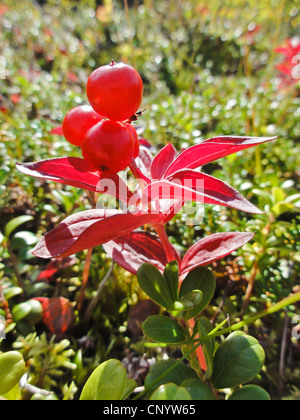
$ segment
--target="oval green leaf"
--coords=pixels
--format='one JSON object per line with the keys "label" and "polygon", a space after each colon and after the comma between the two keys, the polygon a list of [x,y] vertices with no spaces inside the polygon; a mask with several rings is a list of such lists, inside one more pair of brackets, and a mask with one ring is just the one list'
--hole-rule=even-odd
{"label": "oval green leaf", "polygon": [[150,264],[143,264],[139,269],[137,275],[138,282],[140,286],[147,295],[155,302],[164,308],[168,308],[172,307],[173,301],[172,295],[167,282],[158,269]]}
{"label": "oval green leaf", "polygon": [[199,305],[202,299],[202,292],[198,290],[194,290],[181,298],[179,301],[174,302],[173,306],[173,310],[179,312],[184,311],[188,311],[194,308],[198,305]]}
{"label": "oval green leaf", "polygon": [[203,401],[216,400],[216,398],[212,390],[205,384],[199,379],[188,379],[183,382],[182,383],[182,387],[184,387],[187,389],[193,400]]}
{"label": "oval green leaf", "polygon": [[25,318],[27,316],[28,316],[32,309],[32,307],[30,303],[28,302],[22,302],[14,307],[12,313],[13,318],[14,322],[18,322]]}
{"label": "oval green leaf", "polygon": [[14,230],[15,230],[20,226],[23,224],[28,222],[34,219],[32,216],[22,215],[24,216],[20,216],[13,219],[8,222],[5,227],[5,236],[8,238]]}
{"label": "oval green leaf", "polygon": [[111,359],[101,364],[92,374],[86,383],[81,394],[80,400],[121,400],[125,390],[127,381],[127,373],[121,362],[119,360]]}
{"label": "oval green leaf", "polygon": [[233,392],[229,398],[227,399],[230,401],[270,401],[271,399],[268,393],[262,388],[258,386],[254,385],[247,385]]}
{"label": "oval green leaf", "polygon": [[4,395],[16,386],[26,371],[25,363],[23,357],[20,353],[15,351],[4,353],[0,356],[0,395]]}
{"label": "oval green leaf", "polygon": [[228,337],[221,345],[216,352],[214,359],[214,370],[212,378],[212,383],[216,389],[233,388],[242,385],[251,380],[260,372],[263,367],[265,359],[265,354],[263,348],[261,347],[256,339],[242,332],[235,332]]}
{"label": "oval green leaf", "polygon": [[170,359],[166,360],[161,360],[154,364],[150,369],[150,371],[145,380],[145,387],[147,390],[151,390],[153,386],[158,387],[164,384],[169,383],[173,383],[179,386],[187,379],[197,379],[198,377],[195,371],[183,363],[178,361],[174,359]]}
{"label": "oval green leaf", "polygon": [[169,384],[162,385],[153,393],[150,399],[150,400],[154,400],[159,401],[159,400],[172,401],[179,400],[183,401],[192,400],[191,396],[186,388],[177,386],[176,384],[172,383],[167,383]]}
{"label": "oval green leaf", "polygon": [[199,314],[203,312],[212,299],[215,292],[216,285],[216,281],[212,271],[207,268],[202,267],[198,267],[190,272],[182,283],[180,290],[180,299],[196,289],[202,292],[202,299],[200,303],[194,308],[186,313],[185,316],[186,319],[190,319],[195,317]]}
{"label": "oval green leaf", "polygon": [[166,266],[164,273],[164,277],[168,285],[172,298],[173,301],[177,301],[179,298],[179,266],[177,261],[173,261],[169,263]]}
{"label": "oval green leaf", "polygon": [[186,340],[186,336],[184,331],[182,327],[174,320],[166,316],[159,315],[150,316],[143,324],[143,331],[146,336],[150,339],[154,341],[169,344],[176,344],[184,342]]}

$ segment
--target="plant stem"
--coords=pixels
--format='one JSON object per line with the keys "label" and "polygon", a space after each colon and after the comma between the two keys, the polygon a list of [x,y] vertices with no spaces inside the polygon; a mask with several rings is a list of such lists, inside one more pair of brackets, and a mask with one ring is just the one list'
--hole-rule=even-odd
{"label": "plant stem", "polygon": [[146,389],[139,394],[133,398],[133,400],[137,400],[140,398],[151,389],[155,386],[169,373],[174,369],[182,362],[194,352],[198,348],[200,344],[197,344],[191,347],[191,348],[186,354],[176,361],[176,363],[168,369],[158,378],[154,381],[148,389]]}
{"label": "plant stem", "polygon": [[129,13],[128,0],[124,0],[124,4],[125,12],[126,16],[127,28],[129,35],[130,39],[130,43],[132,59],[132,63],[133,67],[136,67],[135,53],[134,48],[133,40],[131,36],[130,35],[130,20]]}
{"label": "plant stem", "polygon": [[78,302],[78,310],[81,311],[84,298],[85,289],[86,289],[88,281],[90,268],[92,256],[93,248],[89,248],[91,249],[88,249],[87,256],[86,256],[84,269],[82,277],[82,283],[79,297]]}
{"label": "plant stem", "polygon": [[210,339],[224,335],[241,329],[245,326],[250,324],[254,324],[258,320],[264,317],[275,313],[283,309],[300,301],[300,292],[292,295],[273,305],[269,308],[265,310],[254,316],[244,320],[234,325],[213,334],[210,334],[206,337],[200,339],[200,344],[202,344]]}
{"label": "plant stem", "polygon": [[173,249],[166,232],[164,225],[160,224],[156,224],[158,225],[153,225],[160,239],[167,258],[168,262],[174,261],[175,258],[174,255]]}
{"label": "plant stem", "polygon": [[97,304],[102,291],[111,275],[113,271],[114,267],[114,263],[113,263],[110,268],[109,270],[101,282],[99,286],[96,294],[90,303],[84,317],[85,321],[89,321],[95,308]]}

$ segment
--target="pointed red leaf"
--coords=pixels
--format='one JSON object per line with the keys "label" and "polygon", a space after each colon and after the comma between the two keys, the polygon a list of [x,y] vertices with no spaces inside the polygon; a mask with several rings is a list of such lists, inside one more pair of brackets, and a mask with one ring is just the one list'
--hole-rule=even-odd
{"label": "pointed red leaf", "polygon": [[225,136],[223,137],[218,137],[207,140],[200,144],[191,147],[181,153],[177,158],[169,167],[167,171],[166,176],[170,175],[179,170],[186,168],[194,169],[221,158],[238,152],[251,147],[276,139],[276,137],[269,138],[239,137]]}
{"label": "pointed red leaf", "polygon": [[[168,262],[166,255],[160,241],[156,236],[146,232],[134,232],[126,236],[119,238],[104,245],[103,247],[107,254],[119,264],[124,269],[135,275],[142,264],[148,263],[153,265],[163,272]],[[174,260],[182,261],[174,247]]]}
{"label": "pointed red leaf", "polygon": [[219,233],[211,235],[201,240],[191,247],[182,260],[181,269],[181,275],[185,275],[196,267],[202,266],[206,266],[230,254],[250,241],[255,235],[251,233],[230,232],[226,233]]}
{"label": "pointed red leaf", "polygon": [[42,258],[63,258],[77,253],[83,250],[91,248],[108,242],[117,238],[128,234],[139,227],[152,222],[161,221],[161,215],[154,215],[147,213],[130,213],[126,214],[116,210],[89,210],[83,212],[77,213],[69,217],[62,222],[53,230],[46,234],[36,246],[32,253],[36,256]]}
{"label": "pointed red leaf", "polygon": [[66,332],[74,320],[74,312],[73,307],[70,301],[62,297],[56,297],[52,298],[34,298],[42,304],[43,310],[43,322],[49,329],[53,334],[59,335]]}
{"label": "pointed red leaf", "polygon": [[63,128],[64,127],[60,126],[58,127],[57,127],[51,130],[50,133],[51,134],[53,134],[61,136],[65,135],[63,133]]}
{"label": "pointed red leaf", "polygon": [[145,147],[140,147],[140,150],[139,155],[135,160],[135,168],[139,177],[145,181],[146,183],[150,183],[151,181],[151,167],[153,159],[153,157],[150,151]]}
{"label": "pointed red leaf", "polygon": [[174,161],[177,155],[177,151],[171,143],[170,143],[162,149],[154,158],[151,167],[151,171],[152,179],[154,180],[158,180],[162,179],[171,163]]}
{"label": "pointed red leaf", "polygon": [[48,283],[54,278],[55,274],[57,274],[61,269],[69,267],[75,264],[76,263],[76,259],[74,258],[69,257],[62,259],[58,259],[50,262],[46,267],[39,275],[36,280],[38,282],[42,282],[44,281]]}
{"label": "pointed red leaf", "polygon": [[262,212],[245,198],[236,190],[224,182],[206,174],[191,170],[181,170],[164,180],[153,183],[147,186],[143,192],[143,199],[151,201],[159,199],[177,199],[183,202],[192,201],[208,204],[214,204],[237,209],[248,213],[257,214],[262,214]]}
{"label": "pointed red leaf", "polygon": [[67,157],[65,158],[58,158],[43,160],[39,162],[19,164],[17,164],[17,169],[23,173],[35,177],[50,180],[63,184],[68,185],[90,191],[101,193],[106,193],[127,203],[133,194],[128,188],[123,180],[116,174],[103,178],[103,175],[88,164],[84,159],[71,157]]}

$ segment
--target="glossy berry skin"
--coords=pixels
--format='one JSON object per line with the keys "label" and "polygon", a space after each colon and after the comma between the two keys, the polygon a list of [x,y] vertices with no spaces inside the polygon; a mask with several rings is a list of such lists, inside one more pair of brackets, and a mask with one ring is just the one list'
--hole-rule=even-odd
{"label": "glossy berry skin", "polygon": [[96,169],[108,175],[109,174],[117,173],[127,168],[130,164],[133,158],[134,152],[134,140],[130,131],[124,124],[117,122],[108,120],[104,120],[89,130],[86,135],[82,144],[82,152],[84,159]]}
{"label": "glossy berry skin", "polygon": [[95,125],[103,120],[103,117],[94,111],[91,106],[87,105],[83,105],[72,109],[66,116],[63,122],[63,133],[65,138],[72,144],[76,146],[81,147],[84,138],[88,130]]}
{"label": "glossy berry skin", "polygon": [[138,135],[135,128],[134,128],[132,124],[128,123],[125,125],[127,128],[131,133],[133,139],[134,147],[134,156],[132,156],[136,159],[138,157],[139,153],[139,147],[140,145]]}
{"label": "glossy berry skin", "polygon": [[142,102],[143,94],[143,82],[138,72],[131,66],[121,63],[117,64],[113,61],[110,65],[104,66],[97,69],[90,76],[87,83],[87,96],[91,105],[96,112],[113,121],[124,121],[129,120],[131,116],[137,112]]}

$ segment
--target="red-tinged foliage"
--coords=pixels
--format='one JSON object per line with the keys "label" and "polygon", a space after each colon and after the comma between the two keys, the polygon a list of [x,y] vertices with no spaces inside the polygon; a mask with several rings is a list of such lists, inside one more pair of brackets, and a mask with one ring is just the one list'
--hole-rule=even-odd
{"label": "red-tinged foliage", "polygon": [[143,193],[144,199],[151,201],[159,199],[182,199],[183,202],[191,201],[209,204],[219,205],[232,208],[254,214],[261,214],[262,212],[253,205],[238,192],[227,184],[206,174],[200,172],[189,170],[183,170],[175,173],[166,179],[158,182],[153,182],[146,187]]}
{"label": "red-tinged foliage", "polygon": [[93,247],[104,244],[121,236],[125,236],[139,227],[152,222],[160,222],[162,216],[148,213],[139,212],[134,214],[124,213],[118,210],[90,210],[78,213],[71,216],[66,219],[44,237],[37,245],[32,253],[36,256],[42,258],[63,258],[77,253],[85,249],[93,248]]}
{"label": "red-tinged foliage", "polygon": [[111,193],[114,197],[123,201],[126,203],[133,195],[117,174],[103,177],[103,175],[93,167],[88,164],[84,159],[70,157],[68,158],[57,158],[44,160],[39,162],[22,164],[17,164],[18,170],[27,175],[58,182],[62,184],[70,185],[75,187],[94,192],[103,193]]}
{"label": "red-tinged foliage", "polygon": [[[140,186],[140,190],[133,195],[122,180],[115,174],[102,181],[100,173],[91,168],[83,159],[71,158],[52,159],[36,163],[18,164],[18,169],[24,173],[33,176],[51,180],[92,191],[107,193],[125,202],[130,207],[135,207],[135,211],[131,214],[115,210],[91,210],[76,214],[68,218],[39,242],[34,251],[34,255],[43,258],[57,258],[66,257],[86,249],[101,245],[129,234],[138,228],[146,224],[155,225],[163,225],[169,222],[181,209],[184,203],[191,200],[209,204],[215,204],[232,208],[254,214],[262,213],[238,192],[226,183],[195,169],[214,160],[245,149],[273,140],[275,138],[217,137],[190,148],[177,155],[173,146],[168,145],[154,158],[148,149],[141,147],[138,158],[132,162],[131,168],[134,175],[143,181],[144,186]],[[153,175],[157,175],[161,180],[153,179]]]}
{"label": "red-tinged foliage", "polygon": [[4,5],[0,5],[0,17],[2,16],[9,11],[9,7],[7,5],[3,4]]}
{"label": "red-tinged foliage", "polygon": [[300,58],[300,37],[293,37],[295,38],[288,39],[284,45],[275,49],[277,53],[282,55],[282,62],[278,65],[276,67],[281,74],[282,78],[282,86],[287,85],[299,82],[300,76],[300,72],[296,70],[299,68]]}
{"label": "red-tinged foliage", "polygon": [[225,233],[221,233],[213,234],[199,241],[190,248],[182,260],[181,269],[181,275],[184,276],[197,267],[202,266],[206,266],[214,262],[227,256],[247,243],[255,236],[251,233],[227,232]]}
{"label": "red-tinged foliage", "polygon": [[50,262],[46,267],[39,275],[36,280],[38,282],[45,282],[49,283],[54,279],[56,274],[61,270],[65,268],[69,267],[75,264],[76,263],[76,259],[75,258],[67,257],[68,258],[61,259],[57,259]]}
{"label": "red-tinged foliage", "polygon": [[64,135],[63,132],[63,127],[61,126],[59,126],[55,128],[50,131],[50,134],[62,136]]}
{"label": "red-tinged foliage", "polygon": [[140,145],[146,148],[150,149],[152,146],[147,140],[142,138],[143,139],[139,139]]}
{"label": "red-tinged foliage", "polygon": [[[108,243],[103,246],[106,253],[122,267],[129,272],[135,275],[142,264],[148,263],[153,265],[163,272],[168,261],[160,241],[156,236],[146,232],[134,232],[126,236],[114,240]],[[174,260],[180,261],[180,257],[174,247],[173,249],[174,253]]]}
{"label": "red-tinged foliage", "polygon": [[165,175],[166,177],[182,169],[188,168],[191,169],[195,169],[221,158],[258,145],[275,139],[276,137],[269,138],[239,137],[225,136],[223,137],[218,137],[206,140],[198,145],[192,146],[181,153],[169,167]]}
{"label": "red-tinged foliage", "polygon": [[[138,232],[118,239],[103,246],[108,255],[112,258],[123,268],[135,275],[139,267],[144,263],[149,263],[155,266],[163,273],[167,261],[160,241],[156,236],[143,232]],[[204,267],[229,255],[250,241],[255,235],[251,233],[229,232],[224,232],[211,235],[199,241],[191,247],[182,260],[175,249],[173,247],[174,259],[179,262],[181,278],[184,278],[189,272],[198,267]]]}
{"label": "red-tinged foliage", "polygon": [[34,298],[42,304],[43,310],[43,322],[48,328],[52,334],[59,336],[67,331],[74,321],[74,312],[73,307],[70,301],[62,297],[56,297],[52,298]]}
{"label": "red-tinged foliage", "polygon": [[153,180],[159,180],[163,178],[167,170],[170,165],[175,159],[177,156],[177,152],[173,145],[169,144],[163,148],[154,158],[151,165],[151,175]]}

